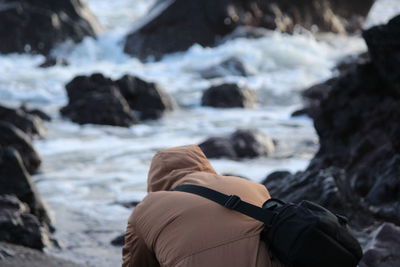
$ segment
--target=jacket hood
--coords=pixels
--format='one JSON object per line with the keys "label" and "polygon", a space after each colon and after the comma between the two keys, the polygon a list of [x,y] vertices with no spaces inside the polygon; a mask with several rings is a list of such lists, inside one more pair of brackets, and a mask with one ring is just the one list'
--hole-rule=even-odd
{"label": "jacket hood", "polygon": [[188,146],[184,146],[171,148],[159,151],[153,158],[148,175],[148,192],[154,192],[164,190],[170,190],[173,186],[175,187],[179,185],[179,181],[188,174],[196,172],[206,172],[216,174],[210,163],[200,148],[196,145],[190,145]]}

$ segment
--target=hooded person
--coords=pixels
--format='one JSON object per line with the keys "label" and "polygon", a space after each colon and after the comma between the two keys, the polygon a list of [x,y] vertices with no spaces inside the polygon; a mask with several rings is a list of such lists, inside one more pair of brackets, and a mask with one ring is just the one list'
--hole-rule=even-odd
{"label": "hooded person", "polygon": [[152,161],[148,177],[148,194],[136,208],[129,219],[125,237],[125,244],[123,250],[123,267],[217,267],[221,266],[240,267],[278,267],[283,266],[278,260],[269,258],[267,244],[260,240],[260,234],[263,229],[263,223],[240,213],[226,208],[214,202],[199,196],[184,192],[168,191],[180,185],[187,184],[201,185],[229,195],[238,195],[242,200],[261,207],[264,202],[270,198],[269,191],[262,185],[239,177],[223,176],[217,174],[200,148],[195,145],[191,145],[162,150],[155,155]]}

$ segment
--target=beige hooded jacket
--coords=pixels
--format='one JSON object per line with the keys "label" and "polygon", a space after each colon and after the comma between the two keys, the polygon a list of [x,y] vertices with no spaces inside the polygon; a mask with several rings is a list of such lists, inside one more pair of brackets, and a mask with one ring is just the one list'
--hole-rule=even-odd
{"label": "beige hooded jacket", "polygon": [[266,245],[260,239],[260,233],[263,227],[262,223],[235,211],[230,210],[202,197],[188,193],[167,191],[181,184],[193,184],[202,185],[230,195],[234,194],[240,196],[242,200],[260,206],[271,197],[264,186],[238,177],[221,176],[216,173],[199,147],[193,145],[162,150],[154,156],[150,169],[148,179],[148,194],[140,204],[136,207],[129,220],[125,238],[125,245],[123,249],[123,267],[153,267],[157,266],[168,267],[259,267],[282,266],[279,262],[271,260],[268,256]]}

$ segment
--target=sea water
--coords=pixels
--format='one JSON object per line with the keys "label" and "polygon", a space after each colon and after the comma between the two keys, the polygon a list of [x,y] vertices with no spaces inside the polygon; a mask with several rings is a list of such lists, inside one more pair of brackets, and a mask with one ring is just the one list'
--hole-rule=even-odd
{"label": "sea water", "polygon": [[[287,170],[293,172],[305,169],[318,148],[318,140],[311,120],[305,117],[292,118],[290,113],[302,107],[299,92],[308,86],[326,79],[335,74],[334,65],[344,57],[366,51],[366,45],[359,36],[348,37],[334,35],[314,36],[304,30],[293,35],[271,32],[266,37],[258,39],[234,39],[214,48],[210,48],[194,45],[187,51],[166,56],[159,62],[144,63],[123,53],[123,38],[146,13],[154,1],[144,0],[88,0],[88,4],[105,29],[98,39],[87,38],[79,44],[64,43],[53,51],[54,55],[64,57],[71,63],[68,67],[57,66],[45,69],[36,67],[44,60],[44,56],[37,56],[13,54],[0,56],[0,103],[10,106],[17,106],[24,103],[32,107],[39,107],[54,117],[52,122],[46,123],[47,133],[46,138],[34,141],[34,145],[43,159],[41,170],[34,179],[55,220],[55,237],[60,243],[61,249],[51,248],[49,252],[87,265],[102,266],[118,266],[121,261],[121,249],[110,245],[110,240],[123,232],[132,209],[124,207],[117,203],[141,200],[146,194],[146,182],[149,165],[154,154],[158,149],[188,144],[197,144],[211,136],[225,136],[238,129],[256,129],[272,137],[277,142],[276,153],[267,157],[237,161],[223,159],[210,161],[218,173],[240,175],[258,182],[262,180],[270,173],[277,170]],[[98,72],[115,79],[129,73],[160,84],[177,101],[179,108],[156,121],[149,121],[127,128],[91,125],[78,125],[60,117],[58,110],[68,102],[64,85],[77,75],[87,75]],[[235,82],[256,91],[259,98],[259,104],[253,109],[217,109],[200,107],[201,92],[212,85],[223,82]],[[212,80],[201,79],[198,71],[235,56],[252,71],[253,75],[246,77],[231,76]],[[385,22],[394,15],[400,13],[400,0],[380,0],[375,4],[366,23],[366,27]]]}

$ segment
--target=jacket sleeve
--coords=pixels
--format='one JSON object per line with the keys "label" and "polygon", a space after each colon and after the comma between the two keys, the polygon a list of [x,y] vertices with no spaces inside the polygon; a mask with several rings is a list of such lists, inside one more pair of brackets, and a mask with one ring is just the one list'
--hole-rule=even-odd
{"label": "jacket sleeve", "polygon": [[125,244],[123,250],[123,262],[122,267],[158,267],[160,266],[153,252],[150,251],[142,238],[138,235],[136,230],[135,225],[128,221],[128,224],[125,236]]}

